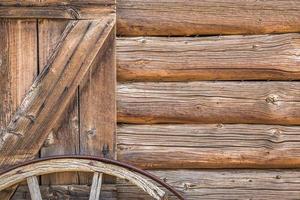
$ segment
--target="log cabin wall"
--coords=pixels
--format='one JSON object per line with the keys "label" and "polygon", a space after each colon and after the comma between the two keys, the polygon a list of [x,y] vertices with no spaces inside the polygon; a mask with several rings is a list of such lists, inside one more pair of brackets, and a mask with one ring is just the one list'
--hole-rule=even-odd
{"label": "log cabin wall", "polygon": [[[117,100],[117,159],[151,171],[181,191],[189,200],[208,199],[299,199],[300,193],[300,125],[300,17],[300,0],[268,0],[264,1],[222,0],[189,1],[185,0],[117,0],[117,7]],[[99,149],[102,138],[86,140],[83,133],[88,133],[89,127],[93,123],[92,116],[79,116],[77,110],[83,108],[85,88],[78,88],[78,93],[64,119],[64,125],[53,132],[41,152],[41,156],[86,152],[98,155],[103,149]],[[41,182],[45,185],[42,191],[49,199],[56,198],[86,199],[89,189],[86,175],[66,173],[42,177]],[[116,185],[106,185],[101,199],[130,199],[135,200],[148,199],[140,190],[123,180],[118,180]],[[43,25],[51,26],[58,31],[63,22],[52,24],[45,20],[40,22],[39,33],[44,35]],[[28,199],[28,191],[21,186],[14,199]],[[97,80],[89,85],[101,85],[101,79]],[[101,98],[101,89],[96,94]],[[111,191],[116,192],[115,196],[111,197]],[[98,109],[96,104],[91,110]],[[41,56],[48,52],[40,52]]]}
{"label": "log cabin wall", "polygon": [[[206,199],[299,199],[300,153],[300,103],[300,42],[299,38],[300,24],[300,1],[282,1],[276,0],[258,1],[214,0],[200,1],[168,0],[164,1],[156,0],[119,0],[117,4],[117,32],[119,37],[117,41],[117,74],[118,80],[117,101],[118,121],[117,142],[118,146],[117,155],[119,160],[128,162],[153,172],[185,194],[187,199],[195,200]],[[138,189],[123,181],[119,181],[117,186],[119,199],[147,199]]]}

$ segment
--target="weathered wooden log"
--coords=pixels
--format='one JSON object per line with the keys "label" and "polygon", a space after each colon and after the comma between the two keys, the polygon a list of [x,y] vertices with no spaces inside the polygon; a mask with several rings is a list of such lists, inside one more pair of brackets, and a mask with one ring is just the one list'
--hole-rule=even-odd
{"label": "weathered wooden log", "polygon": [[231,36],[221,36],[192,38],[182,37],[138,37],[134,38],[128,37],[124,37],[118,38],[117,46],[118,81],[184,81],[207,80],[300,80],[300,56],[299,52],[300,42],[300,34],[282,34],[280,35]]}
{"label": "weathered wooden log", "polygon": [[[199,171],[193,170],[179,170],[175,171],[151,171],[183,193],[188,200],[193,200],[206,199],[210,200],[231,199],[241,200],[250,199],[260,199],[269,200],[278,199],[287,200],[298,199],[300,195],[299,189],[300,185],[299,181],[300,177],[300,170],[203,170]],[[120,180],[117,185],[118,193],[118,199],[123,200],[141,200],[139,199],[148,200],[152,200],[145,195],[136,187],[124,181]],[[174,197],[170,196],[169,200],[178,200]]]}
{"label": "weathered wooden log", "polygon": [[0,18],[37,18],[68,19],[100,19],[111,13],[115,13],[115,0],[104,0],[82,1],[77,0],[75,1],[71,1],[65,0],[61,1],[57,0],[27,1],[5,0],[0,2]]}
{"label": "weathered wooden log", "polygon": [[163,169],[177,168],[175,169],[192,168],[296,168],[300,167],[300,137],[298,133],[300,132],[300,127],[296,126],[249,125],[242,124],[226,125],[219,124],[191,125],[119,125],[117,133],[118,153],[118,159],[146,169],[151,169],[156,168]]}
{"label": "weathered wooden log", "polygon": [[141,124],[164,123],[236,123],[263,124],[300,125],[300,82],[151,82],[149,83],[125,83],[118,86],[117,100],[118,108],[118,122],[123,123],[137,123]]}
{"label": "weathered wooden log", "polygon": [[150,0],[146,1],[142,0],[118,0],[117,5],[118,19],[117,23],[119,35],[129,35],[133,36],[142,35],[206,35],[233,34],[247,34],[270,33],[300,32],[300,5],[298,1],[292,0],[281,1],[277,0],[253,1],[229,0],[203,0],[205,1],[193,0],[188,1],[180,0]]}

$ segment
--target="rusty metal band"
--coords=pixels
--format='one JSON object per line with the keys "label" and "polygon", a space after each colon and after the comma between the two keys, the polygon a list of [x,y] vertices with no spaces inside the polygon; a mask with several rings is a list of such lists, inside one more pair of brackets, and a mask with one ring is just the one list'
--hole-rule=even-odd
{"label": "rusty metal band", "polygon": [[60,156],[52,156],[41,158],[36,159],[29,161],[24,162],[8,168],[9,169],[6,169],[2,172],[0,174],[1,175],[6,173],[17,168],[36,163],[44,161],[47,161],[55,159],[82,159],[98,161],[108,164],[116,165],[137,173],[149,178],[159,184],[165,188],[173,194],[179,199],[181,200],[185,200],[185,199],[182,194],[180,194],[177,190],[167,183],[163,181],[158,177],[144,170],[138,168],[126,163],[111,159],[85,155],[64,155]]}

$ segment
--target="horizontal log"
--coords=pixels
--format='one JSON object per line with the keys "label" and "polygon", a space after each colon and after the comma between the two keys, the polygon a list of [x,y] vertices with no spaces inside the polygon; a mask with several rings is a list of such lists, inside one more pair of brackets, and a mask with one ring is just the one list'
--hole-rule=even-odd
{"label": "horizontal log", "polygon": [[91,5],[104,5],[115,4],[115,0],[90,0],[86,1],[78,0],[22,0],[24,1],[16,0],[1,0],[0,5],[1,6],[45,6],[60,6],[58,5],[65,6],[67,5],[72,6]]}
{"label": "horizontal log", "polygon": [[287,0],[283,1],[277,0],[253,1],[231,0],[207,0],[203,1],[195,0],[186,1],[182,0],[150,0],[146,1],[142,0],[118,0],[117,4],[118,14],[118,34],[131,36],[144,35],[207,35],[232,34],[250,34],[273,33],[300,32],[300,3],[296,0]]}
{"label": "horizontal log", "polygon": [[175,168],[179,169],[188,168],[294,168],[300,168],[300,126],[282,126],[260,125],[249,125],[239,124],[231,125],[213,124],[205,125],[119,125],[117,133],[118,153],[118,159],[122,161],[127,162],[145,169],[166,169]]}
{"label": "horizontal log", "polygon": [[[269,200],[277,199],[286,200],[299,199],[300,193],[299,186],[300,188],[300,170],[203,170],[199,171],[193,170],[180,170],[176,171],[151,171],[183,193],[188,200],[197,200],[201,199],[210,200],[231,199],[240,200],[251,199],[256,200],[260,199]],[[139,200],[141,199],[146,200],[152,200],[136,187],[125,181],[119,180],[117,185],[118,193],[118,200]],[[178,200],[171,196],[170,200]]]}
{"label": "horizontal log", "polygon": [[232,36],[221,36],[192,38],[182,37],[173,37],[169,38],[155,37],[123,37],[117,39],[118,81],[163,81],[228,80],[300,80],[300,56],[299,52],[300,44],[300,34],[281,34],[279,35]]}
{"label": "horizontal log", "polygon": [[300,82],[204,82],[159,82],[137,83],[125,83],[118,86],[117,98],[118,122],[123,123],[137,123],[141,124],[164,123],[222,123],[227,124],[237,123],[260,124],[300,125]]}
{"label": "horizontal log", "polygon": [[50,0],[34,1],[2,0],[0,3],[0,18],[42,18],[65,19],[98,19],[115,12],[115,0],[91,0],[87,1],[75,0]]}
{"label": "horizontal log", "polygon": [[[60,199],[81,200],[88,200],[89,198],[90,190],[90,186],[84,185],[50,185],[52,186],[42,185],[44,186],[40,186],[41,192],[43,199]],[[116,200],[117,198],[117,192],[116,185],[110,184],[104,184],[102,187],[100,196],[101,200]],[[20,186],[12,198],[12,200],[31,200],[29,192],[28,187],[24,186]]]}

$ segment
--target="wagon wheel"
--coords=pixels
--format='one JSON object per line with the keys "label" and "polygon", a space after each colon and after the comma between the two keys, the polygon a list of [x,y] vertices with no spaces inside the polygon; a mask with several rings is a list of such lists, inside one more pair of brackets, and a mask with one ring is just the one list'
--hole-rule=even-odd
{"label": "wagon wheel", "polygon": [[[160,200],[167,199],[166,193],[157,186],[161,185],[175,195],[179,200],[184,200],[184,197],[169,185],[153,175],[147,172],[127,164],[119,162],[115,160],[88,156],[59,156],[55,157],[51,157],[33,160],[13,167],[7,170],[0,175],[0,191],[21,182],[26,179],[32,200],[42,200],[40,189],[38,183],[37,176],[58,172],[94,172],[90,193],[89,200],[94,200],[99,199],[102,181],[102,175],[106,174],[127,180],[139,187],[155,199]],[[150,179],[157,183],[155,185]]]}

